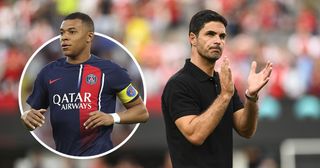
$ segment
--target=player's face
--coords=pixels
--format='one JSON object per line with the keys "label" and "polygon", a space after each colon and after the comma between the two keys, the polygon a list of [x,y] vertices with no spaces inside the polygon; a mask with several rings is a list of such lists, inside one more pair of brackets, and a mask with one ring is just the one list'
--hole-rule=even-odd
{"label": "player's face", "polygon": [[71,20],[66,20],[62,22],[60,29],[60,36],[61,34],[60,42],[63,54],[68,57],[76,57],[82,54],[88,46],[90,48],[91,43],[90,42],[90,33],[87,28],[85,24],[84,25],[80,19],[73,19]]}
{"label": "player's face", "polygon": [[224,25],[220,22],[213,22],[213,21],[205,24],[203,28],[200,31],[196,40],[196,45],[197,51],[201,57],[205,58],[206,59],[211,62],[214,62],[220,58],[222,54],[225,43],[226,37],[226,30]]}

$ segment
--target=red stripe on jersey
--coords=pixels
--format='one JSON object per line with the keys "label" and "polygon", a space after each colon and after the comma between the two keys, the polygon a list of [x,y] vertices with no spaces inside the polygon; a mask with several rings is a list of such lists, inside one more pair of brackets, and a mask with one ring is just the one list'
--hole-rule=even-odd
{"label": "red stripe on jersey", "polygon": [[96,137],[98,132],[98,128],[93,129],[89,128],[90,129],[86,129],[83,125],[85,122],[89,117],[89,113],[94,111],[99,110],[99,94],[101,86],[101,79],[102,73],[100,69],[96,67],[89,65],[84,65],[81,79],[81,83],[80,92],[82,98],[83,103],[90,103],[91,107],[92,108],[88,108],[88,104],[85,108],[80,109],[80,135],[82,143],[81,147],[83,150],[87,148],[89,144],[89,142],[94,141]]}

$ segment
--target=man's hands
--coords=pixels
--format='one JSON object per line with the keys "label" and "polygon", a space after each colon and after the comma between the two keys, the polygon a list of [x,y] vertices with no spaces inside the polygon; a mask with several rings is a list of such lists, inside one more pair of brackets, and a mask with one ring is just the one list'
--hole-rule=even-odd
{"label": "man's hands", "polygon": [[89,117],[85,123],[84,124],[85,128],[88,129],[90,128],[93,129],[99,126],[108,126],[113,124],[114,122],[113,117],[110,115],[99,111],[89,112]]}
{"label": "man's hands", "polygon": [[[257,96],[258,93],[267,83],[269,81],[272,70],[272,63],[268,62],[263,70],[262,70],[258,73],[256,73],[256,70],[257,64],[254,60],[251,65],[251,69],[248,78],[248,94],[251,96]],[[229,64],[229,59],[226,57],[224,57],[221,67],[220,73],[221,93],[224,94],[230,95],[232,96],[234,92],[234,84],[232,80],[232,76]]]}
{"label": "man's hands", "polygon": [[221,86],[221,94],[226,94],[231,97],[234,93],[234,84],[232,78],[231,70],[229,64],[229,59],[226,57],[224,57],[223,62],[221,66],[220,74],[219,74]]}
{"label": "man's hands", "polygon": [[[149,116],[148,112],[145,105],[144,106],[143,100],[139,97],[131,102],[123,104],[124,106],[127,110],[122,112],[117,112],[117,113],[121,119],[121,124],[133,124],[146,122],[148,120]],[[91,129],[95,128],[99,126],[108,126],[114,124],[114,120],[112,116],[110,114],[99,111],[89,112],[89,118],[85,121],[84,125],[86,129]]]}
{"label": "man's hands", "polygon": [[21,117],[21,119],[27,128],[31,131],[37,128],[37,127],[41,127],[45,122],[45,118],[43,114],[47,111],[46,109],[34,110],[36,109],[31,109],[31,110],[24,112],[24,113]]}
{"label": "man's hands", "polygon": [[256,73],[256,70],[257,64],[254,60],[251,65],[251,69],[248,78],[248,94],[251,96],[257,96],[258,93],[267,83],[269,81],[272,70],[272,63],[268,62],[263,70],[262,70],[258,73]]}

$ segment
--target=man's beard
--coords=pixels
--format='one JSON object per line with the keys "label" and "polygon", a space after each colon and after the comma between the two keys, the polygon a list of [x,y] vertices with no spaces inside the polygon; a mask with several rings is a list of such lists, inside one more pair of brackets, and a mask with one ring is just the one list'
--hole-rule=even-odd
{"label": "man's beard", "polygon": [[221,54],[217,53],[215,53],[211,55],[210,55],[207,53],[200,52],[198,49],[198,54],[203,58],[207,60],[208,62],[213,64],[214,63],[221,57]]}

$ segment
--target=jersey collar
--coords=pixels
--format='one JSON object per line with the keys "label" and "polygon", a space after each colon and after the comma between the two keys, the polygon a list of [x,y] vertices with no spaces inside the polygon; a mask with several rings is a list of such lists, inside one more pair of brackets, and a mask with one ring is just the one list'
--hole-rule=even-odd
{"label": "jersey collar", "polygon": [[208,75],[198,67],[191,62],[190,59],[186,59],[186,64],[185,62],[184,68],[193,76],[198,80],[201,82],[208,81],[208,80],[212,80],[213,78],[214,77],[218,77],[218,72],[214,71],[214,75],[213,77],[212,77]]}

